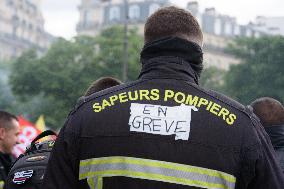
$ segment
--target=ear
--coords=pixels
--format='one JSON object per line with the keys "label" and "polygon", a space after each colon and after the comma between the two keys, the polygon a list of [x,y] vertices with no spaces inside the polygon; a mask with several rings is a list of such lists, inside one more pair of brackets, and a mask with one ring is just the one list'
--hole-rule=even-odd
{"label": "ear", "polygon": [[6,129],[2,127],[0,129],[0,140],[3,140],[6,134]]}

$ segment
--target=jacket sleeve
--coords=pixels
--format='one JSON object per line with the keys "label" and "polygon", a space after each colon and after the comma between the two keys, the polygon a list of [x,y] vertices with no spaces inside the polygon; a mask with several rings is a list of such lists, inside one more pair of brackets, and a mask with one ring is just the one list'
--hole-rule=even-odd
{"label": "jacket sleeve", "polygon": [[280,165],[277,159],[276,160],[276,155],[269,138],[263,127],[260,122],[253,118],[254,125],[259,138],[260,144],[260,148],[258,152],[258,158],[254,165],[255,167],[255,171],[254,169],[255,174],[254,177],[248,187],[248,188],[253,189],[283,189],[284,187],[284,176],[281,169]]}
{"label": "jacket sleeve", "polygon": [[42,189],[59,189],[66,188],[71,189],[86,188],[84,182],[78,180],[79,170],[79,160],[78,156],[79,136],[74,126],[79,127],[73,119],[69,118],[64,126],[61,130],[51,153],[44,179],[43,185]]}

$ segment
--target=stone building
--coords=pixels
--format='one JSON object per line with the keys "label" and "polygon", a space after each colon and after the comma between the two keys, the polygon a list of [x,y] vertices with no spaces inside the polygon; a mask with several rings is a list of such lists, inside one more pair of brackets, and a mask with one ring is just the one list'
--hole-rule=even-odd
{"label": "stone building", "polygon": [[[257,37],[266,33],[255,29],[249,25],[245,26],[238,25],[236,19],[226,15],[222,15],[216,12],[215,8],[207,8],[204,12],[200,12],[199,5],[196,1],[188,2],[186,9],[190,11],[198,20],[204,32],[204,58],[205,66],[217,66],[217,67],[225,70],[229,69],[230,65],[239,63],[239,60],[225,53],[224,49],[227,45],[236,36]],[[116,24],[123,24],[125,21],[125,8],[123,0],[81,0],[81,5],[79,6],[80,18],[79,22],[77,25],[77,31],[79,35],[86,35],[95,36],[104,28]],[[144,24],[147,18],[154,12],[161,7],[171,5],[170,0],[128,0],[128,21],[129,25],[134,25],[139,28],[140,33],[143,33]]]}
{"label": "stone building", "polygon": [[[89,35],[93,36],[97,35],[100,30],[106,27],[117,24],[124,24],[125,7],[123,1],[124,0],[82,0],[79,7],[80,17],[79,23],[77,25],[77,31],[79,35]],[[129,16],[128,23],[131,25],[135,25],[142,28],[148,16],[154,12],[159,8],[163,6],[169,5],[168,0],[128,0],[128,18]]]}
{"label": "stone building", "polygon": [[270,35],[280,35],[284,36],[284,17],[270,17],[258,16],[255,20],[254,22],[250,23],[250,26],[255,30],[260,31],[266,33]]}
{"label": "stone building", "polygon": [[24,51],[30,48],[36,48],[40,54],[41,53],[45,52],[53,39],[51,35],[44,31],[44,21],[40,9],[40,0],[1,0],[0,3],[0,60],[5,60],[13,58],[18,56]]}

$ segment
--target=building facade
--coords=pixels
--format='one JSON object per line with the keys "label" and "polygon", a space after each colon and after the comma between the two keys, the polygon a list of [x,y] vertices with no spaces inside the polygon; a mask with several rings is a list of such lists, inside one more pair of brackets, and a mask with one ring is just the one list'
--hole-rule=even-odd
{"label": "building facade", "polygon": [[0,3],[0,60],[6,60],[10,59],[14,57],[18,57],[22,52],[30,48],[34,48],[38,50],[39,54],[45,52],[53,39],[51,35],[44,31],[44,21],[40,9],[40,0],[1,0]]}
{"label": "building facade", "polygon": [[[79,23],[77,25],[77,31],[79,35],[88,35],[93,36],[97,35],[99,31],[106,27],[113,25],[119,24],[123,24],[125,20],[125,8],[123,0],[82,0],[79,7],[80,17]],[[128,23],[137,25],[138,27],[143,25],[148,17],[150,15],[154,12],[159,8],[163,6],[169,5],[168,0],[128,0]]]}
{"label": "building facade", "polygon": [[[215,8],[207,8],[204,12],[200,12],[199,5],[196,1],[188,2],[186,9],[190,11],[197,19],[204,32],[204,62],[205,66],[214,66],[228,71],[230,65],[239,63],[239,60],[229,55],[224,52],[225,47],[237,36],[254,37],[258,37],[262,35],[270,35],[271,33],[258,29],[251,24],[243,26],[238,24],[235,18],[226,15],[222,15],[216,12]],[[77,25],[77,31],[79,35],[85,35],[96,36],[103,28],[111,26],[115,24],[123,24],[125,21],[125,6],[123,0],[81,0],[81,5],[79,6],[80,18],[79,22]],[[143,33],[144,24],[147,18],[154,12],[161,7],[163,7],[171,4],[169,0],[128,0],[128,24],[137,26],[141,34]]]}
{"label": "building facade", "polygon": [[258,16],[255,20],[254,22],[250,23],[250,26],[256,30],[272,35],[280,35],[284,36],[284,17],[270,17]]}

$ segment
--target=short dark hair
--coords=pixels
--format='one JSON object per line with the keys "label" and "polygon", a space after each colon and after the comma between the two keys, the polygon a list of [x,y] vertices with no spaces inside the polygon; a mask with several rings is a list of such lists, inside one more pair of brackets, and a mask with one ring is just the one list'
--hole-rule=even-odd
{"label": "short dark hair", "polygon": [[118,85],[120,85],[122,82],[120,80],[110,77],[104,77],[100,78],[92,83],[87,90],[88,91],[86,91],[84,96],[88,96],[94,93],[108,88],[111,87]]}
{"label": "short dark hair", "polygon": [[192,15],[191,13],[183,9],[172,6],[168,6],[170,7],[165,7],[160,9],[151,15],[147,20],[144,30],[144,36],[145,44],[160,38],[171,36],[183,38],[194,42],[198,42],[202,43],[203,39],[203,35],[200,27],[196,19]]}
{"label": "short dark hair", "polygon": [[0,128],[10,129],[8,128],[10,128],[10,124],[9,123],[14,119],[18,121],[18,118],[14,115],[5,111],[0,110]]}
{"label": "short dark hair", "polygon": [[284,124],[284,108],[282,104],[278,101],[275,99],[268,97],[264,97],[257,99],[251,103],[251,107],[253,108],[253,112],[258,116],[263,126],[267,126],[278,125]]}

